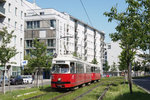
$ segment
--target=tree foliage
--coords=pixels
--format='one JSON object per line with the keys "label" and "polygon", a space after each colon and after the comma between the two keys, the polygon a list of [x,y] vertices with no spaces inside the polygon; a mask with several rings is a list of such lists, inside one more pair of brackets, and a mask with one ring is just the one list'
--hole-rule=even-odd
{"label": "tree foliage", "polygon": [[142,67],[140,62],[137,61],[136,63],[135,61],[133,65],[135,66],[132,68],[132,70],[137,71],[141,70],[141,66]]}
{"label": "tree foliage", "polygon": [[1,41],[0,46],[0,61],[3,66],[7,63],[9,62],[9,60],[17,54],[17,52],[15,48],[15,46],[11,46],[9,45],[11,41],[12,38],[16,36],[14,35],[13,34],[14,31],[11,31],[10,34],[7,30],[7,28],[2,28],[4,29],[0,31],[0,36],[1,40],[0,43]]}
{"label": "tree foliage", "polygon": [[73,52],[73,56],[76,57],[78,57],[77,52]]}
{"label": "tree foliage", "polygon": [[[10,59],[16,55],[17,53],[16,48],[15,50],[15,46],[12,46],[10,45],[11,41],[12,38],[15,37],[13,34],[14,31],[11,31],[10,34],[7,30],[7,28],[2,28],[4,29],[0,30],[0,64],[5,67],[4,68],[3,76],[6,76],[5,75],[6,64],[10,61]],[[5,95],[5,80],[4,82],[5,78],[5,77],[3,77],[3,92]]]}
{"label": "tree foliage", "polygon": [[108,63],[108,62],[107,60],[104,64],[104,66],[103,70],[106,72],[108,72],[108,71],[110,67]]}
{"label": "tree foliage", "polygon": [[28,61],[28,65],[27,65],[29,69],[32,69],[30,70],[34,71],[34,69],[39,68],[37,69],[46,68],[50,68],[51,67],[52,55],[47,55],[46,53],[47,51],[45,50],[47,50],[45,45],[43,44],[45,43],[39,42],[36,38],[33,42],[33,47],[34,45],[33,49],[30,50],[30,54],[26,56],[26,58]]}
{"label": "tree foliage", "polygon": [[95,59],[94,57],[91,63],[94,64],[98,64],[96,57]]}
{"label": "tree foliage", "polygon": [[[127,70],[128,70],[128,66],[126,62],[128,60],[127,57],[128,59],[127,55],[128,57],[126,49],[124,48],[121,53],[119,57],[119,69],[120,71]],[[133,62],[134,58],[136,52],[135,51],[131,51],[130,49],[129,54],[131,58],[130,57],[130,62]]]}
{"label": "tree foliage", "polygon": [[121,48],[123,49],[122,54],[121,61],[121,65],[125,64],[126,67],[123,68],[128,68],[128,78],[130,89],[130,93],[132,93],[131,73],[130,71],[133,55],[134,55],[137,48],[141,48],[141,49],[145,50],[150,47],[146,44],[148,43],[149,45],[150,41],[150,34],[149,36],[150,30],[150,9],[150,0],[126,0],[127,5],[127,9],[123,12],[118,12],[117,8],[116,7],[112,7],[110,12],[106,12],[103,14],[110,18],[108,20],[110,23],[113,19],[114,20],[116,21],[118,25],[116,27],[116,32],[111,34],[110,35],[113,41],[117,41],[120,40]]}
{"label": "tree foliage", "polygon": [[111,71],[113,72],[117,71],[117,68],[115,62],[113,62],[113,65],[111,67]]}

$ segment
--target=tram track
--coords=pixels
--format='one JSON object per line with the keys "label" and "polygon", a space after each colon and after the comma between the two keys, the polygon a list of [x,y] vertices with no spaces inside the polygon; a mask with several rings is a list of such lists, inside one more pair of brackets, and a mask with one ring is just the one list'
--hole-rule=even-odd
{"label": "tram track", "polygon": [[63,97],[72,93],[74,92],[70,91],[68,92],[67,92],[58,96],[55,97],[48,100],[56,100]]}
{"label": "tram track", "polygon": [[[102,93],[99,97],[98,100],[103,100],[104,97],[106,93],[109,89],[111,86],[115,85],[114,82],[114,81],[110,83],[109,83],[106,87]],[[115,80],[116,82],[121,80],[119,79],[120,80]]]}
{"label": "tram track", "polygon": [[[104,83],[99,82],[101,83],[99,84],[94,87],[90,89],[86,92],[85,92],[82,94],[74,98],[73,100],[76,100],[84,96],[89,93],[94,89],[98,87]],[[74,92],[72,91],[65,93],[61,95],[55,97],[51,99],[48,100],[56,100],[61,98]]]}
{"label": "tram track", "polygon": [[109,84],[104,90],[103,92],[98,99],[99,100],[103,100],[103,96],[104,97],[106,93],[109,89],[112,84]]}
{"label": "tram track", "polygon": [[[66,92],[57,96],[54,97],[48,100],[56,100],[68,95],[74,93],[74,91],[70,91]],[[101,83],[99,84],[94,87],[90,89],[86,92],[73,99],[73,100],[77,100],[77,99],[82,97],[90,92],[94,89],[103,84],[104,83],[99,82]],[[29,100],[36,99],[49,94],[50,93],[46,93],[38,95],[25,99],[23,100]],[[51,92],[53,92],[52,90]],[[84,87],[83,86],[83,88],[84,88]]]}
{"label": "tram track", "polygon": [[[91,88],[87,91],[78,96],[71,100],[77,100],[81,98],[86,95],[92,91],[96,88],[106,83],[103,82],[100,82],[99,84]],[[48,100],[57,100],[71,94],[75,92],[73,91],[68,91],[66,92],[61,94],[50,99]],[[113,85],[114,82],[110,81],[108,82],[110,82],[106,87],[102,93],[99,97],[98,100],[103,100],[103,98],[108,90],[109,90],[110,86]],[[42,97],[43,96],[50,94],[48,93],[44,93],[46,94],[41,94],[36,96],[25,99],[23,100],[30,100]],[[116,81],[118,81],[117,79]],[[51,92],[53,92],[52,90]]]}
{"label": "tram track", "polygon": [[94,87],[90,89],[86,92],[85,92],[82,94],[73,99],[73,100],[77,100],[82,97],[89,93],[93,90],[101,85],[105,84],[103,83],[101,83],[99,84]]}

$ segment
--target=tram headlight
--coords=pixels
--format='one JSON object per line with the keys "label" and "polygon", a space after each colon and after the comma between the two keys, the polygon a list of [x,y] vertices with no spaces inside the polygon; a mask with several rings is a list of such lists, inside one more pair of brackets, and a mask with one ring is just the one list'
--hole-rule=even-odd
{"label": "tram headlight", "polygon": [[61,81],[61,78],[58,78],[58,81]]}

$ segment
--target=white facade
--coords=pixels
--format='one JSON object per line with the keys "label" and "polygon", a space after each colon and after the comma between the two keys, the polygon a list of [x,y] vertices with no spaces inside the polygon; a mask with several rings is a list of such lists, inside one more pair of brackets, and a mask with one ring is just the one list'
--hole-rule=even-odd
{"label": "white facade", "polygon": [[[11,65],[10,71],[9,69],[11,75],[16,75],[21,74],[21,70],[22,62],[24,58],[24,16],[26,12],[27,9],[31,9],[26,5],[30,5],[31,8],[31,5],[34,5],[30,3],[25,0],[1,0],[0,3],[0,29],[4,28],[2,27],[7,27],[8,32],[14,31],[13,35],[17,36],[15,37],[13,37],[12,42],[8,45],[11,46],[15,46],[15,47],[17,50],[18,54],[14,57],[12,58],[8,64],[9,65]],[[35,4],[34,7],[36,7]]]}
{"label": "white facade", "polygon": [[118,58],[122,50],[120,47],[119,42],[112,42],[111,40],[111,43],[106,44],[107,58],[108,63],[111,67],[112,66],[114,62],[115,63],[117,67],[119,65],[118,61],[119,63],[119,58]]}
{"label": "white facade", "polygon": [[[121,50],[119,42],[115,42],[111,41],[111,42],[106,44],[105,47],[105,61],[107,61],[110,66],[110,67],[114,65],[112,64],[115,63],[115,64],[118,68],[119,64],[119,57],[122,51],[122,48]],[[137,50],[136,53],[134,61],[135,59],[135,63],[136,61],[141,62],[144,60],[144,59],[138,56],[139,54],[143,54],[143,51],[141,50]],[[111,70],[111,69],[112,68],[108,69]],[[119,69],[116,70],[119,71]]]}
{"label": "white facade", "polygon": [[[25,18],[26,23],[25,26],[25,50],[26,55],[29,51],[30,47],[26,47],[27,46],[29,46],[29,42],[35,38],[36,38],[43,41],[47,45],[49,44],[48,40],[52,39],[56,41],[54,44],[55,45],[54,47],[48,46],[48,48],[46,48],[53,52],[51,53],[56,53],[59,55],[71,54],[71,55],[75,52],[76,52],[78,56],[84,60],[85,60],[91,63],[94,57],[97,59],[99,65],[102,67],[102,60],[104,48],[104,33],[96,29],[66,13],[62,13],[57,11],[53,9],[35,9],[34,11],[32,10],[28,10],[27,15]],[[35,26],[31,23],[35,23],[33,22],[38,23],[38,27],[34,28],[33,27]],[[54,20],[55,20],[55,26],[51,25],[52,24],[51,21]],[[42,38],[40,34],[44,35],[43,36]],[[40,32],[43,31],[42,33]]]}

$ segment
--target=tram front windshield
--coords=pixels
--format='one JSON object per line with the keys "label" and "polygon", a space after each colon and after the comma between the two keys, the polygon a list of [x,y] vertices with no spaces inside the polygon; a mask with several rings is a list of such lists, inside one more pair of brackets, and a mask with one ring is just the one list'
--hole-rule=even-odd
{"label": "tram front windshield", "polygon": [[66,64],[54,64],[52,68],[52,73],[68,73],[69,71],[69,66]]}

